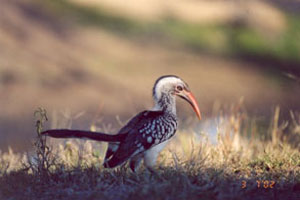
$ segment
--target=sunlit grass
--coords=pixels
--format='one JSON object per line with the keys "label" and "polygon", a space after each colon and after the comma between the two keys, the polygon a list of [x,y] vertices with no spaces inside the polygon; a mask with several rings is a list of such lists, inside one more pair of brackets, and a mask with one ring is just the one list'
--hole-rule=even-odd
{"label": "sunlit grass", "polygon": [[[276,119],[280,116],[279,108],[275,113],[271,125],[272,129],[268,131],[269,139],[265,141],[254,135],[262,133],[254,133],[249,137],[242,136],[245,119],[244,114],[237,108],[241,105],[235,105],[226,116],[229,121],[224,120],[218,125],[217,144],[212,144],[207,133],[181,130],[171,144],[160,155],[157,167],[157,175],[152,174],[142,167],[139,172],[135,174],[130,171],[126,165],[115,169],[106,169],[102,167],[103,156],[95,142],[87,141],[80,143],[75,140],[70,140],[65,144],[57,144],[52,148],[44,150],[38,141],[45,141],[39,134],[35,144],[36,155],[27,156],[10,152],[0,154],[0,198],[11,198],[19,199],[26,198],[34,199],[67,198],[112,199],[207,199],[228,199],[237,198],[250,199],[262,197],[267,198],[288,198],[295,199],[299,198],[300,172],[299,129],[299,114],[293,113],[288,127],[280,125]],[[38,123],[38,133],[43,124]],[[220,114],[221,119],[226,115]]]}

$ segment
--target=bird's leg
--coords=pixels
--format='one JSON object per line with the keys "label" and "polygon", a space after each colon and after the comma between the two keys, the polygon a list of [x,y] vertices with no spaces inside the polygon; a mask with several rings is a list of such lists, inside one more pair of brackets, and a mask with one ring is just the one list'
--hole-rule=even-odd
{"label": "bird's leg", "polygon": [[150,175],[158,176],[158,174],[157,170],[156,170],[152,167],[147,167],[147,170],[152,174]]}
{"label": "bird's leg", "polygon": [[163,181],[163,180],[156,169],[153,167],[147,167],[147,169],[150,173],[150,177],[153,177],[161,181]]}
{"label": "bird's leg", "polygon": [[129,165],[131,170],[136,173],[138,170],[140,166],[143,156],[142,154],[139,154],[137,155],[132,158],[131,159]]}
{"label": "bird's leg", "polygon": [[151,177],[153,176],[158,179],[161,180],[162,180],[157,171],[155,168],[157,158],[158,154],[158,151],[152,150],[150,150],[145,154],[144,159],[144,163],[148,171],[151,173]]}

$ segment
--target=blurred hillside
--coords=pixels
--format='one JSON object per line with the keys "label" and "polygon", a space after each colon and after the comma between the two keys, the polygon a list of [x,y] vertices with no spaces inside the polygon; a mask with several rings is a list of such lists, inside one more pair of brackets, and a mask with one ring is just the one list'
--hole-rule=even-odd
{"label": "blurred hillside", "polygon": [[[9,144],[20,151],[30,145],[31,136],[34,129],[33,112],[39,106],[45,107],[53,117],[62,112],[70,119],[83,112],[82,116],[74,120],[72,128],[88,129],[94,119],[102,118],[101,123],[96,125],[112,123],[117,128],[117,114],[123,122],[139,111],[152,106],[151,91],[154,81],[160,76],[166,74],[176,74],[188,82],[195,95],[206,118],[211,115],[213,104],[229,105],[243,96],[250,115],[268,116],[276,104],[280,105],[284,114],[291,110],[299,110],[300,103],[299,86],[300,28],[299,16],[288,11],[288,5],[282,5],[280,0],[275,4],[265,1],[242,2],[230,1],[185,1],[167,2],[151,1],[151,3],[134,1],[130,4],[116,0],[112,1],[76,1],[58,0],[36,1],[1,0],[0,17],[0,149],[6,149]],[[180,101],[179,117],[184,118],[193,114],[189,107]]]}

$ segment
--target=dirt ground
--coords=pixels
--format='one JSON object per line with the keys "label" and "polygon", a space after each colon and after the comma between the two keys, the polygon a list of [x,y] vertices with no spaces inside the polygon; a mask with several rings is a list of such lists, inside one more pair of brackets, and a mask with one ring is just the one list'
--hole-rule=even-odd
{"label": "dirt ground", "polygon": [[[84,115],[74,120],[72,127],[87,129],[95,118],[101,118],[103,123],[117,124],[115,119],[118,115],[123,122],[139,111],[152,106],[151,91],[153,83],[159,76],[167,74],[176,74],[188,82],[198,101],[204,116],[209,116],[216,102],[225,105],[237,102],[242,96],[245,100],[245,104],[250,113],[261,115],[272,112],[275,105],[280,105],[285,112],[298,108],[300,98],[297,94],[300,88],[299,84],[290,80],[283,74],[268,70],[273,66],[266,66],[236,58],[224,57],[191,51],[176,44],[169,46],[152,40],[142,39],[130,39],[100,28],[74,26],[63,19],[58,19],[31,6],[15,1],[11,1],[1,5],[0,33],[0,149],[6,150],[9,144],[14,144],[15,149],[22,150],[28,148],[34,127],[33,111],[40,106],[44,107],[48,110],[51,121],[56,114],[65,113],[70,119],[82,111]],[[184,118],[192,114],[192,110],[180,101],[179,116]]]}

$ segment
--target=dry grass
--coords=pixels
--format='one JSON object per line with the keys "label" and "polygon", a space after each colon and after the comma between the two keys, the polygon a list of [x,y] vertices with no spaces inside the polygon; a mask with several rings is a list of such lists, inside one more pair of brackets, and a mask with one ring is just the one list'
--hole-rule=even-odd
{"label": "dry grass", "polygon": [[[246,96],[248,108],[266,113],[272,105],[279,103],[283,107],[275,109],[274,116],[268,119],[271,123],[262,127],[258,118],[249,116],[242,108],[241,104],[231,106],[224,112],[216,112],[218,129],[216,143],[211,143],[209,134],[203,129],[194,131],[185,129],[179,130],[175,139],[160,156],[157,171],[159,176],[153,176],[144,168],[137,174],[131,173],[126,166],[111,170],[104,169],[101,165],[106,144],[87,141],[69,140],[49,140],[38,135],[32,146],[36,150],[28,154],[16,153],[11,147],[7,153],[0,152],[0,199],[248,199],[299,199],[300,175],[300,161],[299,150],[300,124],[299,113],[292,111],[290,120],[281,124],[281,112],[297,107],[299,103],[299,84],[287,81],[280,75],[266,73],[259,69],[267,66],[236,59],[204,54],[183,44],[202,45],[202,40],[210,42],[204,45],[223,45],[224,38],[219,36],[219,29],[206,29],[202,33],[202,27],[178,22],[173,23],[166,21],[162,30],[160,24],[147,23],[148,29],[135,30],[137,22],[93,9],[66,4],[59,13],[66,16],[56,15],[38,4],[27,1],[10,0],[2,4],[0,8],[1,15],[0,40],[1,47],[0,62],[0,94],[6,98],[1,98],[0,127],[5,136],[0,138],[1,145],[6,138],[15,138],[24,146],[24,138],[34,137],[30,116],[35,105],[43,105],[50,110],[67,108],[79,114],[66,113],[66,120],[52,119],[53,127],[71,127],[72,123],[82,128],[92,125],[91,129],[100,124],[89,119],[72,121],[79,117],[82,109],[98,117],[96,109],[107,118],[119,114],[124,119],[142,109],[151,106],[150,92],[154,80],[162,74],[178,74],[187,81],[196,95],[204,113],[209,113],[213,100],[217,99],[222,102],[230,102],[241,96]],[[264,43],[242,28],[240,39],[250,52],[260,49]],[[298,58],[298,40],[291,39],[283,42],[285,48],[275,49],[279,57],[290,53]],[[81,26],[73,24],[77,15],[95,26]],[[119,128],[109,124],[100,128],[106,131]],[[68,9],[76,16],[70,17],[63,9]],[[165,37],[175,36],[170,45]],[[291,38],[299,32],[292,29]],[[247,181],[247,186],[242,189],[243,181]],[[7,139],[10,145],[14,145],[11,139]],[[263,181],[258,189],[257,181]],[[222,30],[226,33],[236,33],[226,30]],[[39,133],[42,124],[37,125]],[[140,37],[135,38],[140,31]],[[296,22],[295,28],[300,27]],[[213,33],[215,37],[209,37]]]}
{"label": "dry grass", "polygon": [[[132,173],[126,166],[119,167],[115,169],[105,169],[101,166],[103,146],[99,148],[94,142],[87,141],[80,143],[76,140],[68,140],[65,145],[61,144],[57,145],[52,149],[45,145],[46,139],[38,135],[36,142],[34,143],[36,151],[33,155],[26,157],[12,152],[0,155],[1,166],[0,185],[0,199],[7,199],[152,199],[300,199],[300,164],[299,139],[300,115],[292,112],[292,118],[289,125],[278,124],[277,119],[280,113],[278,107],[275,113],[267,135],[272,138],[264,140],[258,138],[255,134],[261,134],[252,122],[251,128],[245,128],[249,120],[246,114],[241,111],[241,104],[230,107],[229,115],[219,114],[220,121],[218,132],[218,139],[216,144],[211,144],[206,133],[184,134],[191,131],[179,131],[176,138],[162,154],[159,159],[157,170],[158,175],[153,175],[143,168],[136,174]],[[45,118],[41,118],[37,124],[37,131],[40,132]],[[246,138],[244,131],[250,131],[250,137]]]}
{"label": "dry grass", "polygon": [[[292,75],[288,78],[278,70],[276,61],[272,64],[260,64],[243,60],[238,57],[223,57],[218,53],[211,55],[204,53],[211,45],[216,48],[221,47],[228,51],[240,41],[254,52],[258,49],[264,51],[260,46],[263,41],[244,29],[236,29],[229,24],[227,28],[217,27],[204,27],[193,24],[165,19],[162,23],[140,23],[133,19],[130,20],[104,9],[93,9],[94,7],[79,6],[71,1],[60,0],[40,1],[25,1],[11,0],[3,2],[1,7],[0,30],[0,95],[6,98],[0,98],[0,132],[5,134],[0,135],[0,148],[7,152],[8,145],[14,145],[14,151],[23,151],[30,148],[24,144],[24,140],[31,138],[33,130],[30,117],[37,105],[41,105],[48,109],[49,113],[67,108],[73,112],[86,111],[86,116],[76,121],[77,128],[88,128],[87,121],[91,121],[98,109],[105,120],[112,122],[117,114],[124,120],[141,110],[152,106],[151,89],[155,80],[160,76],[166,74],[175,74],[187,81],[198,100],[203,113],[209,116],[212,103],[216,100],[226,103],[234,101],[241,96],[245,97],[247,106],[252,112],[269,115],[272,106],[279,103],[284,113],[298,108],[300,100],[298,93],[300,86],[293,75],[290,71],[283,71]],[[290,49],[275,50],[280,56],[290,52],[298,58],[297,49],[298,40],[293,36],[287,45],[285,42],[275,41]],[[187,117],[192,111],[188,107],[179,103],[180,109]],[[292,31],[295,36],[299,36],[297,26]]]}

